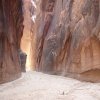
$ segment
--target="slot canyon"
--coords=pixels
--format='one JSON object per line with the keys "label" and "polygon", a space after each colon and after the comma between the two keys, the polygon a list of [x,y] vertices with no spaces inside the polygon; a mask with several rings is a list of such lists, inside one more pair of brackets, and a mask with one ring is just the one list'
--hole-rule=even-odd
{"label": "slot canyon", "polygon": [[0,0],[0,100],[81,100],[100,100],[100,0]]}

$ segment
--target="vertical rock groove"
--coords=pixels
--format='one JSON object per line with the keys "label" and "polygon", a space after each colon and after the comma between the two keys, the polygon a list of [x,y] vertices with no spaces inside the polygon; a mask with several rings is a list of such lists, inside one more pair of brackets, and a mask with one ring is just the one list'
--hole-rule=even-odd
{"label": "vertical rock groove", "polygon": [[[38,47],[37,54],[37,64],[36,69],[45,72],[53,72],[57,74],[59,73],[64,75],[68,74],[77,78],[81,78],[84,80],[93,80],[93,78],[92,77],[97,69],[100,70],[100,40],[99,42],[100,36],[100,0],[56,0],[58,1],[52,0],[47,0],[45,4],[42,0],[41,3],[43,6],[43,12],[42,10],[38,13],[42,15],[42,19],[38,15],[37,18],[40,22],[37,21],[38,26],[37,37],[37,49]],[[85,76],[86,73],[90,73],[90,75],[87,79]],[[50,10],[49,12],[50,6],[52,10]],[[91,73],[93,74],[91,77]]]}

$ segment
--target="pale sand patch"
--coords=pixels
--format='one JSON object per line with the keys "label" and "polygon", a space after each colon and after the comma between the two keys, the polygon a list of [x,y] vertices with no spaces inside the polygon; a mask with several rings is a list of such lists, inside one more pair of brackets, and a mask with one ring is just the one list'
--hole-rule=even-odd
{"label": "pale sand patch", "polygon": [[0,85],[0,100],[100,100],[100,83],[91,83],[81,82],[74,79],[69,78],[60,76],[50,75],[45,74],[37,72],[26,72],[28,73],[24,73],[21,78],[15,81],[8,83]]}

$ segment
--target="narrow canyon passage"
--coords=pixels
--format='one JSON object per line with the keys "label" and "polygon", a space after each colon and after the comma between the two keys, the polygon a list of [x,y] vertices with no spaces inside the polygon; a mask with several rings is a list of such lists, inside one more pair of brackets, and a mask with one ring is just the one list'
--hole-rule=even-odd
{"label": "narrow canyon passage", "polygon": [[0,0],[0,100],[100,100],[100,0]]}
{"label": "narrow canyon passage", "polygon": [[0,100],[100,100],[100,83],[93,83],[85,82],[81,82],[77,80],[65,77],[52,75],[49,75],[37,72],[26,72],[28,73],[23,73],[22,77],[19,79],[12,82],[0,85]]}

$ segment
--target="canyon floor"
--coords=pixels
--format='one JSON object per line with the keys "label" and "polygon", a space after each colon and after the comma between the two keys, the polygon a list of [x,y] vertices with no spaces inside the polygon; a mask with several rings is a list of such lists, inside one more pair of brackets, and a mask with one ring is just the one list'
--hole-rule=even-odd
{"label": "canyon floor", "polygon": [[85,82],[81,82],[77,80],[61,76],[49,75],[38,72],[33,72],[29,71],[31,72],[23,73],[21,78],[12,82],[11,82],[4,84],[0,85],[0,100],[100,100],[100,83],[93,83]]}

